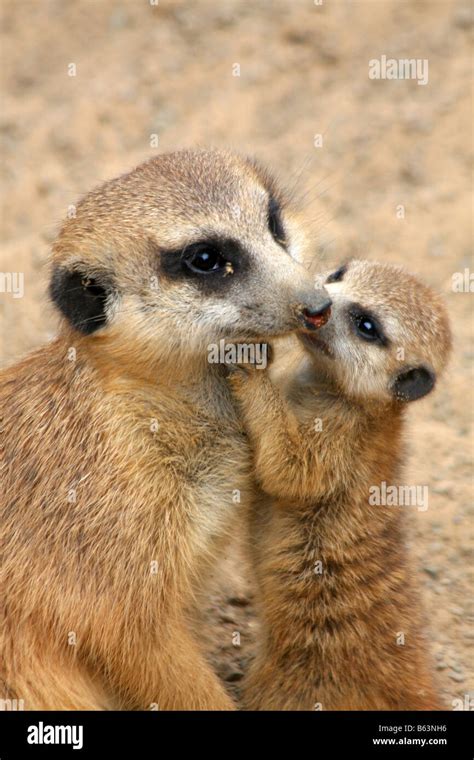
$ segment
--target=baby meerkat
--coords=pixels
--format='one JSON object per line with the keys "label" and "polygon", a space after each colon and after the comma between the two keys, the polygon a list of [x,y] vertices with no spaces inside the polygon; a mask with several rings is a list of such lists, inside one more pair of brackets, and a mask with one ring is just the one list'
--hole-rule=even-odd
{"label": "baby meerkat", "polygon": [[250,532],[263,618],[262,644],[244,685],[247,709],[287,709],[418,710],[439,708],[423,637],[416,586],[405,546],[403,506],[387,506],[386,492],[399,491],[403,453],[403,420],[407,403],[430,393],[448,358],[451,340],[447,314],[438,296],[414,277],[398,267],[366,261],[353,261],[327,277],[325,284],[332,300],[332,314],[314,335],[302,332],[298,335],[305,351],[296,350],[292,361],[275,359],[273,371],[274,384],[266,372],[236,373],[229,379],[238,397],[254,451],[256,477],[261,489],[258,508],[252,514]]}
{"label": "baby meerkat", "polygon": [[304,250],[302,230],[273,181],[252,162],[223,151],[185,151],[157,157],[90,193],[78,204],[76,215],[65,223],[54,245],[51,296],[63,318],[58,338],[0,374],[0,397],[3,410],[3,480],[2,484],[3,614],[0,638],[0,682],[4,687],[3,699],[23,699],[25,709],[214,709],[230,709],[234,706],[194,640],[186,615],[232,532],[252,487],[248,444],[235,410],[224,367],[208,362],[208,347],[223,338],[235,341],[288,333],[302,323],[312,325],[328,301],[297,262]]}

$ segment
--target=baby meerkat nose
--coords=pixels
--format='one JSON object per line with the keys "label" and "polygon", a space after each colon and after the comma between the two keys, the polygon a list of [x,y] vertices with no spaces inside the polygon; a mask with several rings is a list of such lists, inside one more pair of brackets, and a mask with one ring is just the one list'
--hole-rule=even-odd
{"label": "baby meerkat nose", "polygon": [[310,330],[315,330],[321,327],[328,322],[331,314],[331,308],[332,302],[330,298],[326,296],[322,304],[316,308],[312,307],[311,308],[307,307],[302,310],[301,315],[301,320],[306,328]]}

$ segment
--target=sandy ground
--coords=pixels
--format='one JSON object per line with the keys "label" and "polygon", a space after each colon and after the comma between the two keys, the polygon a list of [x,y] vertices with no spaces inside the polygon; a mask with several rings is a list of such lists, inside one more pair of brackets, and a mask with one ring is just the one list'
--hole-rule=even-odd
{"label": "sandy ground", "polygon": [[[320,6],[309,0],[268,1],[244,0],[181,2],[162,0],[155,7],[142,0],[0,0],[3,23],[1,59],[3,199],[1,227],[2,271],[24,273],[24,298],[2,292],[1,362],[11,361],[55,334],[55,318],[45,296],[49,244],[69,205],[95,184],[129,169],[155,152],[193,145],[229,146],[258,156],[302,193],[308,223],[315,231],[320,266],[353,254],[406,264],[446,295],[456,339],[450,370],[436,393],[411,410],[409,483],[429,484],[429,510],[414,514],[411,537],[442,691],[448,704],[473,690],[473,663],[469,645],[473,637],[468,548],[472,545],[472,294],[452,291],[452,275],[471,266],[471,159],[470,110],[472,102],[469,37],[473,22],[467,1],[444,1],[325,0]],[[201,633],[219,674],[235,694],[253,646],[257,624],[242,560],[235,554],[219,572],[215,593],[206,606]],[[370,80],[367,62],[382,55],[395,58],[418,58],[429,60],[429,84],[420,86],[416,81]]]}

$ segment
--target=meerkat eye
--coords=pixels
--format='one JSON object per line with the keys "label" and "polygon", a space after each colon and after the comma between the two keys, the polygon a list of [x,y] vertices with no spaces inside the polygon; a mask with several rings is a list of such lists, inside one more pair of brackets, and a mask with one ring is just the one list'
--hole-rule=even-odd
{"label": "meerkat eye", "polygon": [[357,328],[359,332],[365,339],[370,340],[376,340],[378,336],[377,330],[374,324],[370,318],[365,316],[359,316],[356,321]]}
{"label": "meerkat eye", "polygon": [[204,243],[200,243],[190,247],[186,252],[184,259],[184,265],[193,272],[201,274],[206,274],[226,270],[227,272],[230,263],[223,257],[218,248],[211,244]]}
{"label": "meerkat eye", "polygon": [[280,245],[284,247],[286,246],[286,236],[284,227],[281,218],[281,214],[280,207],[275,198],[271,197],[269,201],[268,212],[268,227],[275,241]]}
{"label": "meerkat eye", "polygon": [[385,346],[388,342],[377,319],[370,313],[359,310],[354,310],[349,313],[356,332],[359,337],[368,342],[375,342]]}

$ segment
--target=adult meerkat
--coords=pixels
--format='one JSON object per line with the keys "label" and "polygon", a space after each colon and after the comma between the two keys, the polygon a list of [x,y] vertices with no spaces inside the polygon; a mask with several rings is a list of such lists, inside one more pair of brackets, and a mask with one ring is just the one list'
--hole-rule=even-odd
{"label": "adult meerkat", "polygon": [[302,252],[303,234],[273,181],[253,163],[225,152],[186,151],[157,157],[90,193],[78,204],[76,216],[65,223],[54,245],[51,296],[63,317],[59,338],[0,374],[0,398],[4,410],[2,507],[4,616],[1,632],[0,673],[6,697],[22,699],[26,709],[147,709],[155,703],[159,709],[229,709],[232,704],[189,631],[186,613],[233,529],[241,507],[234,502],[238,491],[244,504],[251,485],[248,446],[225,377],[225,367],[208,364],[208,345],[223,338],[239,341],[293,331],[301,318],[309,324],[327,300],[295,260]]}
{"label": "adult meerkat", "polygon": [[332,317],[313,335],[299,334],[305,351],[297,351],[292,363],[275,361],[274,371],[279,389],[265,372],[237,373],[231,378],[254,449],[256,476],[262,490],[259,508],[252,513],[250,530],[263,618],[263,641],[245,684],[245,702],[249,709],[388,709],[433,709],[439,706],[421,632],[419,602],[405,546],[403,506],[385,506],[376,499],[377,488],[399,484],[403,459],[403,421],[407,403],[430,393],[451,349],[449,323],[442,303],[430,289],[398,267],[363,261],[354,261],[326,278],[326,287],[332,300]]}

